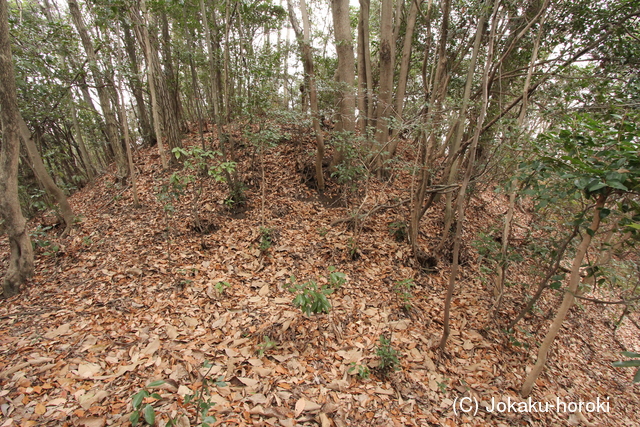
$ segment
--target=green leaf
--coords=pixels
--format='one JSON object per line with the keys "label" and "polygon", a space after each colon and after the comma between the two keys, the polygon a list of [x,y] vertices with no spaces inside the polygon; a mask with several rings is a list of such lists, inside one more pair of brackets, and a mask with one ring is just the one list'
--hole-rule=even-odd
{"label": "green leaf", "polygon": [[589,228],[586,229],[587,234],[591,237],[594,237],[595,233],[595,231],[593,229]]}
{"label": "green leaf", "polygon": [[607,185],[612,188],[618,189],[624,191],[628,191],[628,188],[620,182],[616,180],[610,180],[612,181],[607,181]]}
{"label": "green leaf", "polygon": [[626,361],[620,361],[614,362],[611,364],[615,367],[640,367],[640,360],[628,360]]}
{"label": "green leaf", "polygon": [[640,369],[638,369],[635,374],[633,379],[633,383],[639,383],[640,381]]}
{"label": "green leaf", "polygon": [[143,411],[145,422],[150,425],[155,425],[155,411],[151,404],[147,404],[144,409]]}
{"label": "green leaf", "polygon": [[147,387],[154,388],[152,387],[157,387],[164,384],[166,382],[163,380],[157,380],[159,381],[155,381],[148,384]]}
{"label": "green leaf", "polygon": [[588,189],[588,192],[594,192],[607,186],[608,185],[600,181],[599,181],[594,184],[590,185]]}
{"label": "green leaf", "polygon": [[138,425],[140,416],[139,410],[138,412],[137,410],[130,414],[129,420],[134,427]]}
{"label": "green leaf", "polygon": [[627,351],[623,351],[622,354],[623,355],[627,357],[634,358],[640,358],[640,353],[631,352]]}
{"label": "green leaf", "polygon": [[144,398],[149,396],[149,393],[145,390],[141,390],[133,396],[132,403],[134,409],[139,409],[140,405]]}

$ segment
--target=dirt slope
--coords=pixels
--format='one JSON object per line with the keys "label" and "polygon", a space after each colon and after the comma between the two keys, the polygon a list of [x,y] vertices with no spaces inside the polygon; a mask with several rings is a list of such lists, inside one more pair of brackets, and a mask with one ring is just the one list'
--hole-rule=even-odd
{"label": "dirt slope", "polygon": [[[166,380],[156,389],[160,399],[146,398],[155,410],[158,425],[185,413],[193,426],[196,408],[183,397],[201,389],[205,374],[216,425],[456,426],[577,425],[622,426],[640,425],[638,386],[631,386],[632,370],[610,367],[639,331],[627,328],[622,336],[612,333],[617,309],[585,303],[573,308],[533,394],[533,403],[608,402],[608,412],[571,414],[551,408],[549,412],[488,412],[481,406],[475,414],[454,413],[454,402],[520,402],[518,391],[550,321],[544,317],[559,303],[555,294],[543,299],[540,313],[526,318],[513,341],[500,330],[521,306],[522,290],[510,289],[498,319],[491,317],[492,296],[480,274],[471,242],[479,229],[506,211],[506,201],[487,191],[473,197],[465,237],[462,272],[454,301],[452,334],[445,357],[431,349],[439,342],[445,288],[449,272],[446,258],[431,272],[417,273],[407,243],[394,240],[388,224],[407,218],[407,206],[398,203],[408,197],[410,177],[397,173],[392,181],[361,183],[350,207],[338,207],[340,198],[320,197],[301,183],[300,165],[313,145],[289,141],[270,150],[265,158],[266,193],[263,225],[261,220],[260,160],[249,146],[242,149],[240,172],[248,186],[248,210],[233,214],[224,206],[224,184],[207,182],[200,203],[201,216],[212,233],[202,235],[193,230],[193,185],[174,205],[175,210],[166,220],[163,205],[155,196],[170,174],[161,171],[155,150],[141,150],[136,157],[142,208],[133,210],[131,190],[118,188],[108,174],[70,199],[80,220],[73,235],[60,241],[54,229],[36,236],[42,246],[37,251],[36,274],[20,296],[0,302],[0,426],[129,425],[133,395],[154,380]],[[328,286],[329,266],[346,275],[346,283],[329,296],[333,309],[327,314],[306,316],[291,303],[290,276]],[[388,337],[399,356],[401,369],[385,377],[376,369],[381,335]],[[421,238],[435,246],[440,232],[440,206],[426,217]],[[378,205],[396,206],[378,210],[355,228],[340,220],[359,207],[361,214]],[[408,311],[393,289],[403,278],[415,281]],[[261,224],[273,231],[271,247],[261,252]],[[3,238],[0,248],[4,272],[9,247]],[[524,267],[514,266],[512,274],[527,283]],[[370,378],[358,377],[367,367]],[[34,229],[43,219],[33,220]]]}

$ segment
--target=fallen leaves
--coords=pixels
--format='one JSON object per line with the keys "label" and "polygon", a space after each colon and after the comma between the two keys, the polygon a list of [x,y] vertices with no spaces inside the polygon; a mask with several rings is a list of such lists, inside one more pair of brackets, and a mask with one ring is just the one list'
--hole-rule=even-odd
{"label": "fallen leaves", "polygon": [[[162,177],[147,157],[139,160],[142,210],[132,210],[126,197],[107,203],[103,212],[95,214],[95,200],[113,198],[106,176],[71,199],[76,211],[85,217],[64,252],[60,258],[40,256],[33,283],[20,297],[0,302],[0,406],[3,418],[0,426],[76,425],[81,426],[127,425],[133,396],[144,388],[161,397],[148,399],[162,425],[172,416],[179,427],[190,427],[195,415],[193,400],[206,382],[218,425],[319,425],[323,427],[357,425],[503,425],[524,423],[525,419],[498,419],[486,415],[454,419],[452,404],[457,396],[472,392],[480,399],[509,395],[519,386],[528,352],[509,345],[503,335],[491,328],[491,305],[471,263],[464,268],[466,276],[454,301],[453,327],[447,358],[431,350],[439,338],[446,265],[435,275],[418,275],[412,267],[409,246],[395,241],[387,228],[400,212],[391,209],[367,218],[368,230],[357,237],[362,259],[352,262],[348,253],[353,231],[330,222],[347,214],[347,209],[328,209],[301,189],[292,159],[278,156],[281,145],[268,152],[266,174],[270,189],[266,207],[285,206],[287,214],[266,219],[270,226],[279,229],[278,244],[263,254],[255,244],[261,220],[258,209],[246,211],[243,218],[230,218],[219,208],[220,230],[202,237],[189,230],[193,192],[176,203],[168,237],[162,209],[152,191]],[[560,352],[558,364],[572,363],[574,370],[554,369],[542,387],[546,391],[569,391],[575,395],[606,394],[637,408],[638,396],[620,390],[618,380],[603,375],[592,378],[582,372],[579,346],[567,354]],[[326,285],[327,268],[333,265],[349,279],[329,296],[334,309],[329,314],[306,316],[292,306],[293,295],[288,291],[289,275]],[[376,376],[378,338],[385,332],[400,355],[402,370],[385,379]],[[376,180],[366,184],[371,203],[385,203],[390,197],[404,198],[400,191]],[[414,278],[412,310],[404,310],[392,291],[395,281]],[[225,196],[223,187],[212,184],[201,195],[212,211]],[[567,416],[540,414],[527,421],[534,425],[563,424]],[[637,424],[638,415],[631,409],[618,413],[622,423]],[[370,378],[361,378],[354,366],[370,369]],[[604,333],[593,338],[606,348],[610,343]],[[428,234],[437,235],[436,225],[427,222]],[[616,425],[609,419],[597,418],[598,425]],[[220,281],[230,284],[222,293],[215,287]],[[250,200],[257,201],[260,195],[249,188]],[[149,387],[154,380],[164,380],[161,386]],[[273,345],[260,347],[268,336]],[[585,422],[577,414],[570,422]],[[7,252],[6,244],[0,242],[0,251]]]}

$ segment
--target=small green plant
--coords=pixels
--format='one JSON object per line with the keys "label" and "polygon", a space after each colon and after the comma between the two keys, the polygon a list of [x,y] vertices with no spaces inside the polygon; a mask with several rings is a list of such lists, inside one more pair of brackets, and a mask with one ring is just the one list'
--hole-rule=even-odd
{"label": "small green plant", "polygon": [[325,227],[321,227],[317,229],[318,234],[322,237],[325,237],[328,233],[328,229]]}
{"label": "small green plant", "polygon": [[624,351],[626,352],[622,352],[622,355],[631,359],[623,361],[612,362],[613,367],[638,367],[635,374],[633,379],[633,383],[640,383],[640,353],[632,352]]}
{"label": "small green plant", "polygon": [[307,315],[322,313],[327,313],[331,310],[331,305],[327,297],[329,295],[333,292],[333,289],[324,287],[318,287],[317,283],[313,280],[300,284],[296,283],[296,279],[295,276],[291,276],[291,285],[289,289],[292,292],[297,292],[296,296],[294,297],[293,304],[302,310]]}
{"label": "small green plant", "polygon": [[380,337],[380,343],[377,347],[376,353],[380,360],[377,370],[385,377],[392,371],[396,371],[400,369],[399,352],[393,348],[391,344],[391,340],[382,335]]}
{"label": "small green plant", "polygon": [[83,236],[82,240],[84,245],[87,246],[89,246],[93,244],[93,242],[91,238],[87,236]]}
{"label": "small green plant", "polygon": [[[514,332],[515,331],[508,331],[504,330],[508,335],[509,342],[515,347],[521,347],[527,349],[529,349],[530,345],[526,342],[521,342],[515,337]],[[529,338],[533,335],[532,334],[519,328],[517,328]]]}
{"label": "small green plant", "polygon": [[266,227],[260,227],[260,241],[259,248],[260,252],[264,254],[266,252],[271,248],[273,241],[273,229]]}
{"label": "small green plant", "polygon": [[406,240],[408,236],[408,229],[406,221],[396,221],[389,224],[389,232],[394,238],[398,242],[402,242]]}
{"label": "small green plant", "polygon": [[277,347],[277,343],[273,340],[270,339],[270,337],[265,335],[263,338],[264,341],[258,345],[257,353],[261,358],[265,353],[265,352],[269,350],[274,349]]}
{"label": "small green plant", "polygon": [[334,266],[331,266],[328,268],[329,272],[329,283],[332,288],[337,289],[342,287],[346,282],[346,276],[344,273],[338,272]]}
{"label": "small green plant", "polygon": [[410,302],[413,297],[410,291],[413,286],[415,286],[413,279],[409,278],[404,279],[396,282],[394,287],[394,291],[401,302],[402,300],[402,307],[405,311],[409,311],[412,307]]}
{"label": "small green plant", "polygon": [[214,286],[215,290],[221,295],[224,295],[227,289],[231,286],[228,282],[224,281],[218,281]]}
{"label": "small green plant", "polygon": [[[201,384],[199,389],[192,394],[189,394],[184,397],[184,401],[185,405],[193,403],[196,408],[196,418],[194,426],[201,427],[211,427],[212,424],[216,422],[216,418],[208,414],[210,410],[215,404],[212,397],[210,388],[212,383],[223,388],[226,385],[221,376],[218,380],[213,380],[207,377],[214,366],[211,362],[205,361],[203,365],[208,371],[203,375]],[[175,427],[176,423],[172,420],[167,425],[167,427]]]}
{"label": "small green plant", "polygon": [[352,191],[357,188],[357,182],[366,177],[367,171],[363,161],[364,153],[358,151],[359,144],[353,144],[355,137],[352,132],[342,131],[344,132],[333,132],[332,139],[329,143],[343,154],[344,160],[336,166],[335,170],[331,175],[337,180],[339,184],[344,185]]}
{"label": "small green plant", "polygon": [[441,393],[446,393],[446,390],[448,386],[449,379],[445,377],[441,382],[438,382],[436,381],[438,387]]}
{"label": "small green plant", "polygon": [[44,254],[48,256],[57,253],[60,248],[56,245],[52,245],[52,242],[49,240],[47,232],[53,228],[50,226],[44,226],[38,225],[35,230],[30,233],[31,237],[32,246],[33,250],[46,248],[48,249]]}
{"label": "small green plant", "polygon": [[368,379],[370,376],[370,372],[369,368],[365,365],[357,364],[354,362],[352,362],[348,371],[350,373],[357,371],[357,376],[361,379]]}
{"label": "small green plant", "polygon": [[[155,426],[155,410],[150,402],[142,406],[146,398],[152,398],[158,400],[162,397],[156,393],[150,393],[146,387],[142,389],[132,397],[132,401],[133,411],[128,419],[134,427],[138,425],[141,420],[148,425]],[[147,387],[152,388],[164,384],[164,381],[160,380],[148,384]]]}
{"label": "small green plant", "polygon": [[357,242],[354,238],[350,237],[348,240],[347,244],[347,248],[349,255],[352,260],[357,260],[359,257],[359,250]]}

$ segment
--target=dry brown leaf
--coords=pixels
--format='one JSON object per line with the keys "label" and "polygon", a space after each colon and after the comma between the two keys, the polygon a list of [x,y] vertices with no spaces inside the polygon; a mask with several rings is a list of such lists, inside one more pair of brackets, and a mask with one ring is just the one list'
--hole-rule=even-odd
{"label": "dry brown leaf", "polygon": [[331,427],[331,422],[327,415],[324,413],[320,413],[319,416],[321,427]]}
{"label": "dry brown leaf", "polygon": [[149,356],[153,356],[153,355],[160,347],[160,339],[157,335],[153,340],[151,340],[147,346],[143,349],[141,353]]}
{"label": "dry brown leaf", "polygon": [[34,409],[34,413],[38,415],[42,415],[46,413],[46,407],[44,404],[40,403],[37,403]]}
{"label": "dry brown leaf", "polygon": [[68,333],[70,329],[70,323],[66,323],[59,326],[55,329],[48,332],[44,334],[44,337],[49,339],[53,339],[57,337]]}
{"label": "dry brown leaf", "polygon": [[75,425],[79,427],[104,427],[106,424],[106,418],[104,417],[81,417],[76,421]]}
{"label": "dry brown leaf", "polygon": [[177,338],[179,334],[177,328],[170,324],[167,324],[165,327],[168,338],[173,340],[177,339]]}
{"label": "dry brown leaf", "polygon": [[101,401],[110,395],[106,390],[91,390],[78,397],[78,401],[81,407],[86,410],[90,408],[93,404]]}
{"label": "dry brown leaf", "polygon": [[298,399],[295,405],[295,410],[294,414],[296,418],[300,416],[305,409],[306,403],[305,399],[301,397],[301,398]]}
{"label": "dry brown leaf", "polygon": [[78,375],[83,378],[93,378],[97,373],[101,372],[102,369],[100,365],[93,363],[88,363],[86,364],[80,364],[78,367],[77,372],[78,370]]}

